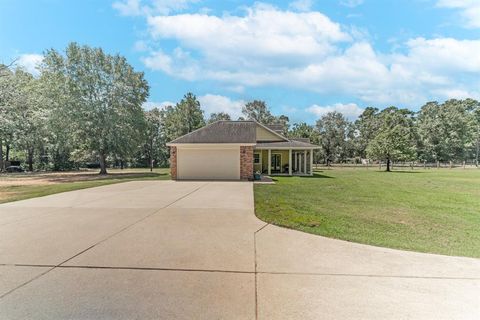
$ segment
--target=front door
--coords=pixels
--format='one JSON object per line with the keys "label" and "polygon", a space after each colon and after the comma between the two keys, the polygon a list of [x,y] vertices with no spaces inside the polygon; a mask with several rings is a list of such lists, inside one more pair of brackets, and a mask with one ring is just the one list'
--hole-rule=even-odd
{"label": "front door", "polygon": [[281,154],[272,154],[271,157],[271,167],[272,171],[275,171],[280,172],[281,170]]}

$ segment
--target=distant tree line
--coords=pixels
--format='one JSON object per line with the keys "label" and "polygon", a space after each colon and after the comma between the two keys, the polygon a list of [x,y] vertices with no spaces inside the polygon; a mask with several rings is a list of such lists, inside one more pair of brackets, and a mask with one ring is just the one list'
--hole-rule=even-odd
{"label": "distant tree line", "polygon": [[[71,43],[63,54],[53,49],[45,52],[38,76],[34,76],[22,69],[0,64],[0,170],[4,170],[7,162],[13,160],[22,160],[28,170],[70,170],[85,167],[99,167],[100,173],[105,174],[110,166],[125,167],[168,166],[168,153],[167,142],[215,121],[233,119],[229,114],[222,112],[210,114],[206,117],[196,96],[189,92],[175,105],[147,110],[141,109],[149,94],[149,87],[142,72],[136,72],[123,56],[107,54],[101,49]],[[443,103],[429,102],[418,112],[392,107],[381,110],[369,106],[356,121],[349,121],[341,113],[331,112],[324,115],[313,126],[306,123],[290,123],[286,115],[274,116],[264,101],[256,100],[246,103],[239,120],[255,120],[264,124],[282,124],[283,134],[290,137],[307,138],[322,147],[315,155],[315,162],[327,164],[352,160],[361,161],[366,159],[385,161],[389,170],[391,161],[416,161],[443,162],[472,160],[478,165],[480,142],[480,103],[472,99],[460,100],[449,100]]]}

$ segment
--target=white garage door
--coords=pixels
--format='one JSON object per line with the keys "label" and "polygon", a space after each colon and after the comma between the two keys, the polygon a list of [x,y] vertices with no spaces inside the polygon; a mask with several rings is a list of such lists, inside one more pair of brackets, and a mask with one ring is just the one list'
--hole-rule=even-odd
{"label": "white garage door", "polygon": [[232,180],[236,180],[240,179],[240,147],[231,147],[229,148],[203,148],[201,149],[177,148],[177,179],[199,179]]}

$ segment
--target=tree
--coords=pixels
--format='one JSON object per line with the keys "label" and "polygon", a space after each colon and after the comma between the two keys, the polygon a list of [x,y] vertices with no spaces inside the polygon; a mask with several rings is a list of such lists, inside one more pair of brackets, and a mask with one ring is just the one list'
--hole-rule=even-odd
{"label": "tree", "polygon": [[283,128],[283,134],[286,135],[288,134],[289,124],[289,119],[286,115],[275,116],[271,113],[265,102],[260,100],[253,100],[253,101],[246,103],[244,107],[242,108],[242,112],[245,117],[242,117],[238,120],[253,120],[265,125],[277,124],[281,124]]}
{"label": "tree", "polygon": [[367,158],[366,151],[367,147],[369,143],[374,137],[377,133],[379,128],[378,113],[379,109],[372,107],[367,107],[355,122],[355,126],[354,131],[356,131],[355,144],[356,153],[363,158]]}
{"label": "tree", "polygon": [[480,148],[480,104],[477,100],[476,102],[475,100],[476,104],[472,111],[472,128],[474,144],[475,154],[475,163],[477,167],[479,166]]}
{"label": "tree", "polygon": [[50,110],[46,124],[48,128],[47,134],[49,155],[52,162],[52,169],[56,171],[75,168],[79,159],[85,157],[85,151],[82,151],[82,142],[75,133],[75,126],[72,126],[71,107],[68,106],[74,106],[75,98],[70,93],[67,86],[68,80],[64,57],[57,51],[51,50],[48,55],[44,56],[43,62],[40,66],[40,86],[42,86],[43,99]]}
{"label": "tree", "polygon": [[242,113],[247,120],[254,120],[262,124],[270,124],[275,121],[275,117],[272,115],[264,101],[256,100],[244,104],[246,105],[242,109]]}
{"label": "tree", "polygon": [[13,104],[18,95],[17,84],[13,73],[6,65],[1,65],[0,72],[0,172],[4,171],[5,167],[3,149],[4,142],[7,146],[13,135],[14,125],[14,118],[15,112]]}
{"label": "tree", "polygon": [[204,126],[205,122],[200,104],[195,95],[191,93],[187,93],[180,102],[173,106],[167,106],[162,113],[163,120],[165,127],[165,132],[167,140],[170,141]]}
{"label": "tree", "polygon": [[141,131],[144,124],[144,116],[141,106],[148,96],[149,88],[142,72],[134,72],[133,67],[129,65],[125,58],[119,55],[111,55],[104,53],[102,49],[79,45],[75,43],[70,43],[64,57],[53,49],[46,52],[42,72],[51,73],[50,77],[61,81],[62,94],[68,97],[66,104],[63,108],[71,126],[75,140],[78,141],[78,146],[85,152],[92,152],[98,156],[100,164],[100,174],[107,174],[106,166],[107,157],[118,155],[123,157],[131,154],[138,148],[142,136]]}
{"label": "tree", "polygon": [[282,125],[282,133],[284,136],[288,135],[289,127],[289,119],[288,117],[284,115],[279,115],[281,116],[275,117],[275,118],[271,124],[278,124]]}
{"label": "tree", "polygon": [[336,111],[334,111],[326,114],[319,119],[316,124],[316,128],[320,136],[320,142],[327,166],[331,162],[341,157],[341,151],[345,146],[348,131],[349,123],[342,114]]}
{"label": "tree", "polygon": [[310,139],[311,142],[314,143],[318,142],[318,133],[312,125],[308,125],[307,123],[303,122],[301,123],[297,123],[293,124],[292,129],[288,132],[288,137],[295,138],[306,138]]}
{"label": "tree", "polygon": [[145,142],[143,150],[147,161],[147,165],[150,166],[150,170],[152,171],[154,162],[163,164],[166,160],[167,156],[166,147],[166,143],[162,119],[161,112],[157,107],[153,109],[145,112],[146,125],[145,132]]}
{"label": "tree", "polygon": [[472,99],[462,100],[451,99],[441,104],[437,102],[429,102],[422,107],[418,115],[418,130],[420,137],[420,157],[425,160],[443,161],[464,160],[468,152],[468,142],[472,139],[471,122],[471,112],[474,108],[476,102]]}
{"label": "tree", "polygon": [[207,122],[209,124],[210,124],[217,121],[224,120],[231,120],[231,118],[229,114],[224,112],[221,112],[217,113],[211,113],[209,118]]}
{"label": "tree", "polygon": [[25,150],[27,157],[28,170],[33,172],[33,165],[35,152],[41,149],[45,143],[46,120],[48,117],[48,113],[46,109],[38,79],[36,79],[30,74],[18,68],[14,74],[18,93],[18,97],[12,102],[15,109],[14,132],[14,144],[18,149]]}
{"label": "tree", "polygon": [[391,161],[398,160],[409,160],[414,158],[416,154],[415,137],[413,117],[413,113],[406,109],[399,109],[392,106],[381,111],[378,116],[379,126],[379,131],[369,143],[367,147],[367,153],[368,157],[386,161],[387,165],[386,171],[391,171]]}

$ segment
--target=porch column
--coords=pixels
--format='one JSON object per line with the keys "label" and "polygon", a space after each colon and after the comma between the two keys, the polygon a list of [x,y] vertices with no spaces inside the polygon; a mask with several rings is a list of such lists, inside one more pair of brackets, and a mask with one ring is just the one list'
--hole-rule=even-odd
{"label": "porch column", "polygon": [[289,160],[288,165],[289,171],[288,173],[291,177],[292,173],[292,149],[289,149]]}
{"label": "porch column", "polygon": [[303,173],[306,174],[307,174],[307,152],[305,149],[303,153],[304,155],[304,168]]}
{"label": "porch column", "polygon": [[310,152],[310,175],[313,175],[313,149],[311,149]]}
{"label": "porch column", "polygon": [[268,175],[271,175],[271,149],[268,149],[268,162],[267,160],[268,168]]}

